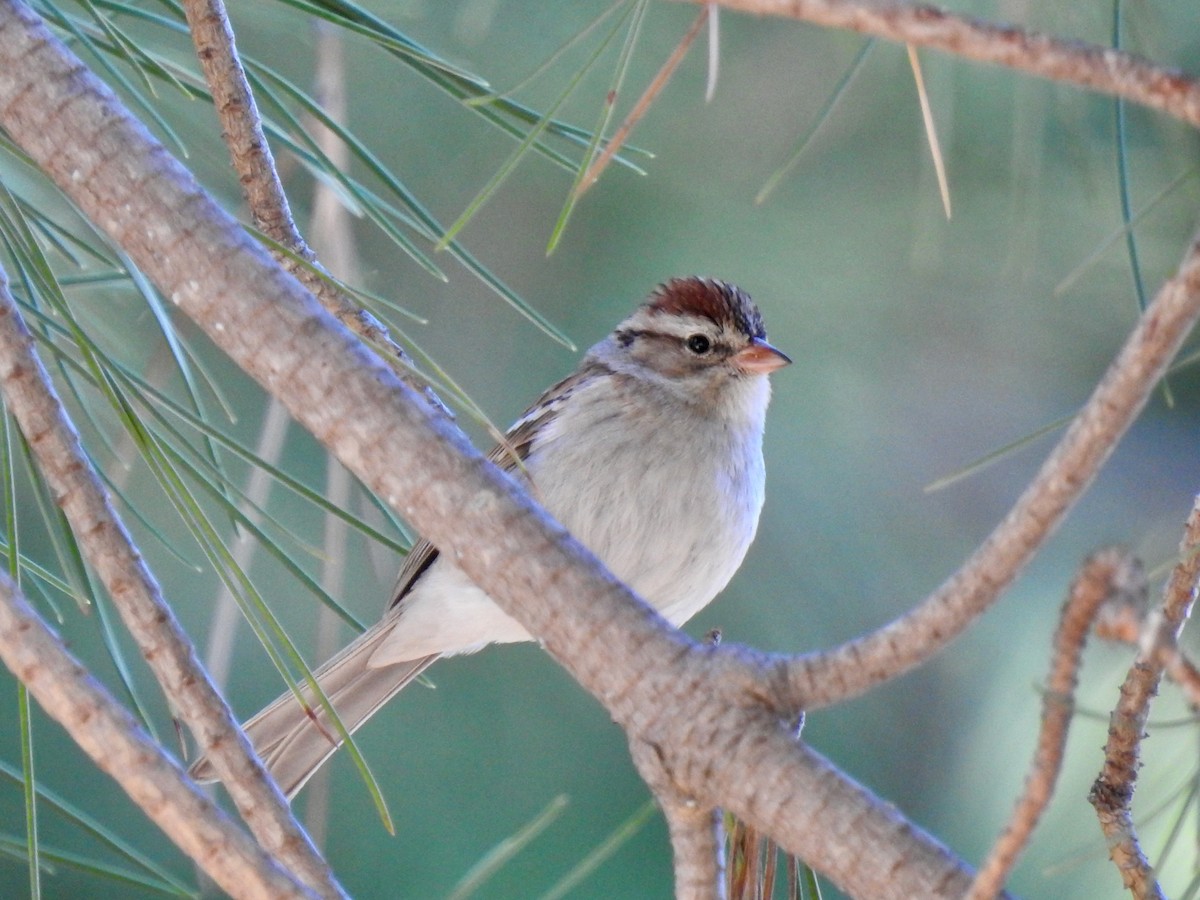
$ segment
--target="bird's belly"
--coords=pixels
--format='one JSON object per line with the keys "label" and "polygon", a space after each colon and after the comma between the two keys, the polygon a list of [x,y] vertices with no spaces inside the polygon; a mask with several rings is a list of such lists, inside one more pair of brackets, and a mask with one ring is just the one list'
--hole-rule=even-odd
{"label": "bird's belly", "polygon": [[761,457],[746,459],[752,477],[731,479],[716,470],[693,469],[681,481],[677,462],[667,460],[667,450],[645,447],[593,461],[584,478],[579,467],[560,482],[550,473],[540,472],[534,477],[545,506],[618,577],[674,624],[681,624],[708,603],[728,582],[740,564],[753,536],[761,503]]}

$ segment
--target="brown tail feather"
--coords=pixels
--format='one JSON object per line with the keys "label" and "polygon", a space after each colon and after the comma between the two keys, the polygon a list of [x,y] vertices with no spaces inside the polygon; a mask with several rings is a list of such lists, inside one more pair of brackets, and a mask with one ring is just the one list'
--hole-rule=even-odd
{"label": "brown tail feather", "polygon": [[[308,688],[303,690],[310,709],[303,708],[292,692],[288,691],[245,723],[244,729],[270,772],[288,798],[292,798],[342,743],[327,715]],[[390,666],[371,668],[368,663],[376,647],[391,631],[381,623],[363,634],[313,673],[347,730],[353,733],[385,703],[439,657],[430,656]],[[201,757],[188,770],[197,781],[214,781],[216,776],[207,757]]]}

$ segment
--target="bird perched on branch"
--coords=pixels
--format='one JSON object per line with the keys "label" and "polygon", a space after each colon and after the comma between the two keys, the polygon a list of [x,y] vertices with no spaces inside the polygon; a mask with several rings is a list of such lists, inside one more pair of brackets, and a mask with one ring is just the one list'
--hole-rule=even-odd
{"label": "bird perched on branch", "polygon": [[[516,423],[490,457],[505,469],[522,471],[532,480],[539,501],[614,573],[676,626],[686,621],[714,598],[738,569],[755,534],[764,497],[763,430],[770,392],[767,376],[791,360],[768,343],[759,310],[743,290],[720,280],[685,276],[668,281],[586,354],[576,371],[544,393]],[[433,546],[422,540],[407,556],[392,600],[382,619],[313,673],[347,730],[353,732],[438,658],[476,651],[488,644],[529,640],[533,637]],[[292,797],[341,744],[325,712],[305,686],[306,704],[288,692],[247,722],[244,728],[283,791]],[[190,770],[200,780],[214,778],[208,759],[200,758]]]}

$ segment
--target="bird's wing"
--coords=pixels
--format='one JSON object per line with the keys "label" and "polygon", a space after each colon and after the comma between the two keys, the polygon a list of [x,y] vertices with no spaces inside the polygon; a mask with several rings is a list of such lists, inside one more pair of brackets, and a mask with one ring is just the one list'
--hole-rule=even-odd
{"label": "bird's wing", "polygon": [[[522,471],[525,460],[529,457],[535,437],[544,426],[557,415],[563,403],[576,387],[589,373],[581,368],[545,391],[508,430],[504,441],[494,446],[487,458],[506,472]],[[388,608],[393,609],[400,603],[418,579],[437,558],[439,551],[427,540],[421,539],[408,553],[398,575]]]}

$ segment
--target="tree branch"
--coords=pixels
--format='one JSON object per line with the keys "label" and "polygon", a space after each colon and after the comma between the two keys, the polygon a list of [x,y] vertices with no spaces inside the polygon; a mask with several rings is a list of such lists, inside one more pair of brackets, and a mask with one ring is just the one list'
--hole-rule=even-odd
{"label": "tree branch", "polygon": [[688,803],[669,802],[660,804],[667,823],[673,853],[675,893],[676,900],[718,900],[723,897],[722,889],[724,882],[721,869],[722,852],[719,839],[721,834],[719,811]]}
{"label": "tree branch", "polygon": [[337,319],[369,343],[385,350],[396,363],[393,367],[397,374],[443,411],[449,412],[427,383],[418,377],[412,358],[392,338],[382,322],[347,298],[329,279],[314,250],[310,248],[296,226],[265,135],[257,106],[237,52],[234,35],[222,0],[183,0],[183,6],[199,60],[211,93],[231,159],[257,227],[272,240],[292,253],[274,252],[275,260],[297,278]]}
{"label": "tree branch", "polygon": [[235,897],[259,900],[316,897],[283,869],[234,824],[186,778],[185,773],[140,728],[137,723],[68,652],[21,595],[6,573],[0,573],[0,658],[52,718],[59,722],[102,771],[113,777],[153,822],[225,891]]}
{"label": "tree branch", "polygon": [[267,850],[323,896],[344,896],[331,873],[291,814],[291,810],[244,737],[229,707],[208,679],[188,639],[162,597],[160,589],[107,496],[33,346],[33,339],[14,304],[5,273],[0,269],[0,384],[6,405],[25,436],[38,467],[91,566],[95,569],[163,690],[222,775],[230,779],[230,795],[245,821]]}
{"label": "tree branch", "polygon": [[1135,55],[1108,47],[1065,40],[1003,24],[991,23],[920,4],[870,2],[866,0],[688,0],[695,3],[715,2],[724,7],[748,13],[786,18],[867,34],[901,43],[941,50],[967,59],[999,65],[1058,82],[1067,83],[1117,96],[1168,114],[1200,128],[1200,82],[1178,70],[1163,67]]}
{"label": "tree branch", "polygon": [[[295,224],[287,197],[277,173],[272,153],[261,126],[261,118],[236,50],[234,35],[222,0],[183,0],[182,5],[196,50],[233,164],[257,227],[272,240],[289,248],[312,264],[316,262],[316,255],[307,245]],[[282,254],[276,258],[299,278],[302,266],[290,265]],[[316,294],[316,284],[325,284],[308,272],[314,285],[306,285]]]}
{"label": "tree branch", "polygon": [[[1136,647],[1141,646],[1148,624],[1148,596],[1117,596],[1105,605],[1095,625],[1095,634],[1102,639],[1126,644]],[[1193,711],[1200,711],[1200,670],[1177,644],[1163,650],[1165,657],[1165,673],[1182,691]]]}
{"label": "tree branch", "polygon": [[1008,514],[956,573],[922,604],[877,631],[833,649],[782,662],[781,703],[795,703],[809,710],[851,697],[907,671],[932,657],[983,613],[1023,569],[1090,484],[1140,410],[1200,315],[1200,237],[1194,238],[1176,276],[1164,284],[1089,399]]}
{"label": "tree branch", "polygon": [[[1200,314],[1200,245],[1194,242],[1176,277],[1164,286],[1100,385],[1010,513],[962,567],[922,604],[883,628],[834,649],[781,664],[777,701],[780,708],[825,706],[862,693],[929,660],[980,616],[1016,577],[1086,489],[1140,409]],[[930,6],[854,2],[850,0],[716,0],[723,6],[746,12],[802,20],[829,27],[852,30],[916,46],[928,47],[1117,95],[1170,114],[1193,125],[1200,125],[1200,82],[1121,51],[1074,42],[948,13]]]}
{"label": "tree branch", "polygon": [[999,893],[1050,800],[1061,768],[1070,721],[1074,713],[1078,671],[1085,643],[1098,613],[1115,596],[1146,592],[1145,577],[1136,561],[1121,549],[1107,549],[1094,554],[1084,563],[1073,584],[1063,608],[1055,637],[1051,671],[1044,690],[1042,721],[1032,767],[1011,819],[978,873],[967,900],[988,900]]}
{"label": "tree branch", "polygon": [[697,803],[695,799],[681,792],[673,780],[669,769],[665,764],[664,748],[650,742],[635,739],[630,742],[631,756],[640,775],[654,795],[667,822],[673,854],[675,893],[677,900],[719,900],[723,883],[720,868],[722,854],[719,840],[720,814],[713,808]]}
{"label": "tree branch", "polygon": [[1089,799],[1095,809],[1112,858],[1126,887],[1138,898],[1160,898],[1164,896],[1156,881],[1154,870],[1140,849],[1132,816],[1131,806],[1138,772],[1140,748],[1145,732],[1151,702],[1156,694],[1172,648],[1177,646],[1179,635],[1192,607],[1200,574],[1200,497],[1197,497],[1186,526],[1180,549],[1180,558],[1166,587],[1162,604],[1148,622],[1142,646],[1120,690],[1120,699],[1111,716],[1104,765],[1089,794]]}

